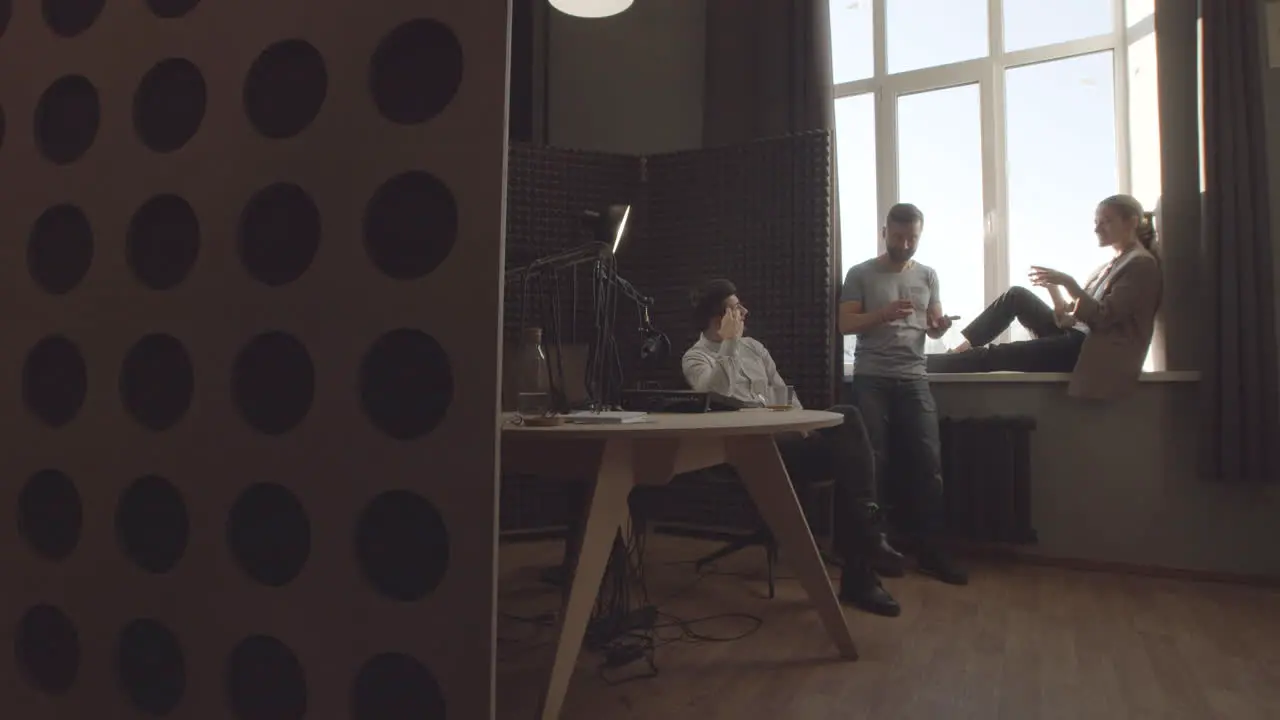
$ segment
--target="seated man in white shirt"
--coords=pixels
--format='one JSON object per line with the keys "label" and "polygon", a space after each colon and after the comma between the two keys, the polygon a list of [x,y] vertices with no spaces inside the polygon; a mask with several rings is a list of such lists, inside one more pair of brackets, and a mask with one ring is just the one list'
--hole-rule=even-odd
{"label": "seated man in white shirt", "polygon": [[[830,410],[844,415],[845,421],[839,426],[795,437],[779,438],[778,447],[794,484],[832,477],[836,483],[835,534],[844,566],[839,593],[841,600],[871,613],[892,617],[900,615],[900,606],[882,586],[877,574],[897,577],[903,575],[903,556],[890,546],[881,527],[881,511],[874,501],[874,455],[862,417],[856,407],[838,406]],[[786,387],[767,349],[759,341],[742,336],[748,311],[738,299],[736,287],[729,280],[720,279],[709,282],[693,294],[694,320],[702,330],[701,337],[682,357],[683,376],[695,391],[717,393],[748,405],[761,405],[770,387]]]}

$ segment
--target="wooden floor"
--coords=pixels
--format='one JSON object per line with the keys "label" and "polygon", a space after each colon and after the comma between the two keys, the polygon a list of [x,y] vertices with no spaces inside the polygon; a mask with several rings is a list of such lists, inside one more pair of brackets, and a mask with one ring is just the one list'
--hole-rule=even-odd
{"label": "wooden floor", "polygon": [[[852,663],[839,660],[795,581],[782,578],[776,600],[764,599],[763,551],[754,548],[722,562],[715,571],[698,578],[688,560],[715,546],[703,542],[657,536],[651,540],[646,559],[648,591],[662,612],[688,621],[724,613],[747,613],[763,620],[759,631],[734,642],[673,642],[656,650],[658,676],[612,685],[620,675],[598,671],[600,657],[583,652],[565,707],[564,720],[756,720],[1063,719],[1280,719],[1280,592],[1228,585],[1186,582],[1007,564],[975,566],[971,586],[958,589],[915,575],[885,583],[905,609],[899,619],[882,619],[851,610],[847,613],[862,659]],[[530,720],[549,669],[551,629],[526,618],[556,610],[559,595],[537,582],[537,569],[558,560],[559,542],[504,545],[501,552],[498,688],[498,719]],[[691,624],[698,635],[730,637],[751,627],[747,619],[728,617]]]}

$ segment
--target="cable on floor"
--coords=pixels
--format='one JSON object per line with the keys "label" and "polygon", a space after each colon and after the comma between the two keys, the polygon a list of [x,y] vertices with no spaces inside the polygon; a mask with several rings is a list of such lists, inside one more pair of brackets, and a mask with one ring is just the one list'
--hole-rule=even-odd
{"label": "cable on floor", "polygon": [[[618,537],[589,622],[584,647],[602,657],[596,669],[602,680],[611,686],[659,676],[660,671],[656,657],[658,649],[673,644],[727,643],[744,639],[763,627],[763,618],[752,614],[736,612],[720,613],[692,618],[685,618],[661,609],[689,592],[707,577],[721,575],[752,577],[746,574],[719,571],[713,565],[699,571],[691,581],[657,602],[652,601],[645,579],[644,566],[647,534],[634,526],[626,538]],[[540,628],[555,628],[558,613],[547,612],[529,616],[501,613],[503,619]],[[616,628],[637,613],[652,612],[652,622],[647,626],[609,633],[608,628]],[[524,639],[508,639],[509,643],[521,643]],[[684,560],[667,564],[693,564]],[[593,636],[591,628],[601,628]]]}

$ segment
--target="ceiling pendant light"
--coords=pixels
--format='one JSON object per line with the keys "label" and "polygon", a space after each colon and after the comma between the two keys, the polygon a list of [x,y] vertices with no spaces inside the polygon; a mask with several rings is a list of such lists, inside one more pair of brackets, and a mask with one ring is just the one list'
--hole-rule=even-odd
{"label": "ceiling pendant light", "polygon": [[548,0],[549,4],[554,8],[568,15],[585,18],[600,18],[612,16],[621,13],[626,10],[633,4],[634,0]]}

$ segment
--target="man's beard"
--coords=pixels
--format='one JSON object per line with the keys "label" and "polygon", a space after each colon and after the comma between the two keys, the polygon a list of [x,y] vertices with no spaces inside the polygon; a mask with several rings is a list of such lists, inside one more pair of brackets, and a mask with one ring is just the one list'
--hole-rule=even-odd
{"label": "man's beard", "polygon": [[915,252],[915,248],[906,248],[888,247],[887,253],[891,260],[896,263],[905,263],[913,257]]}

